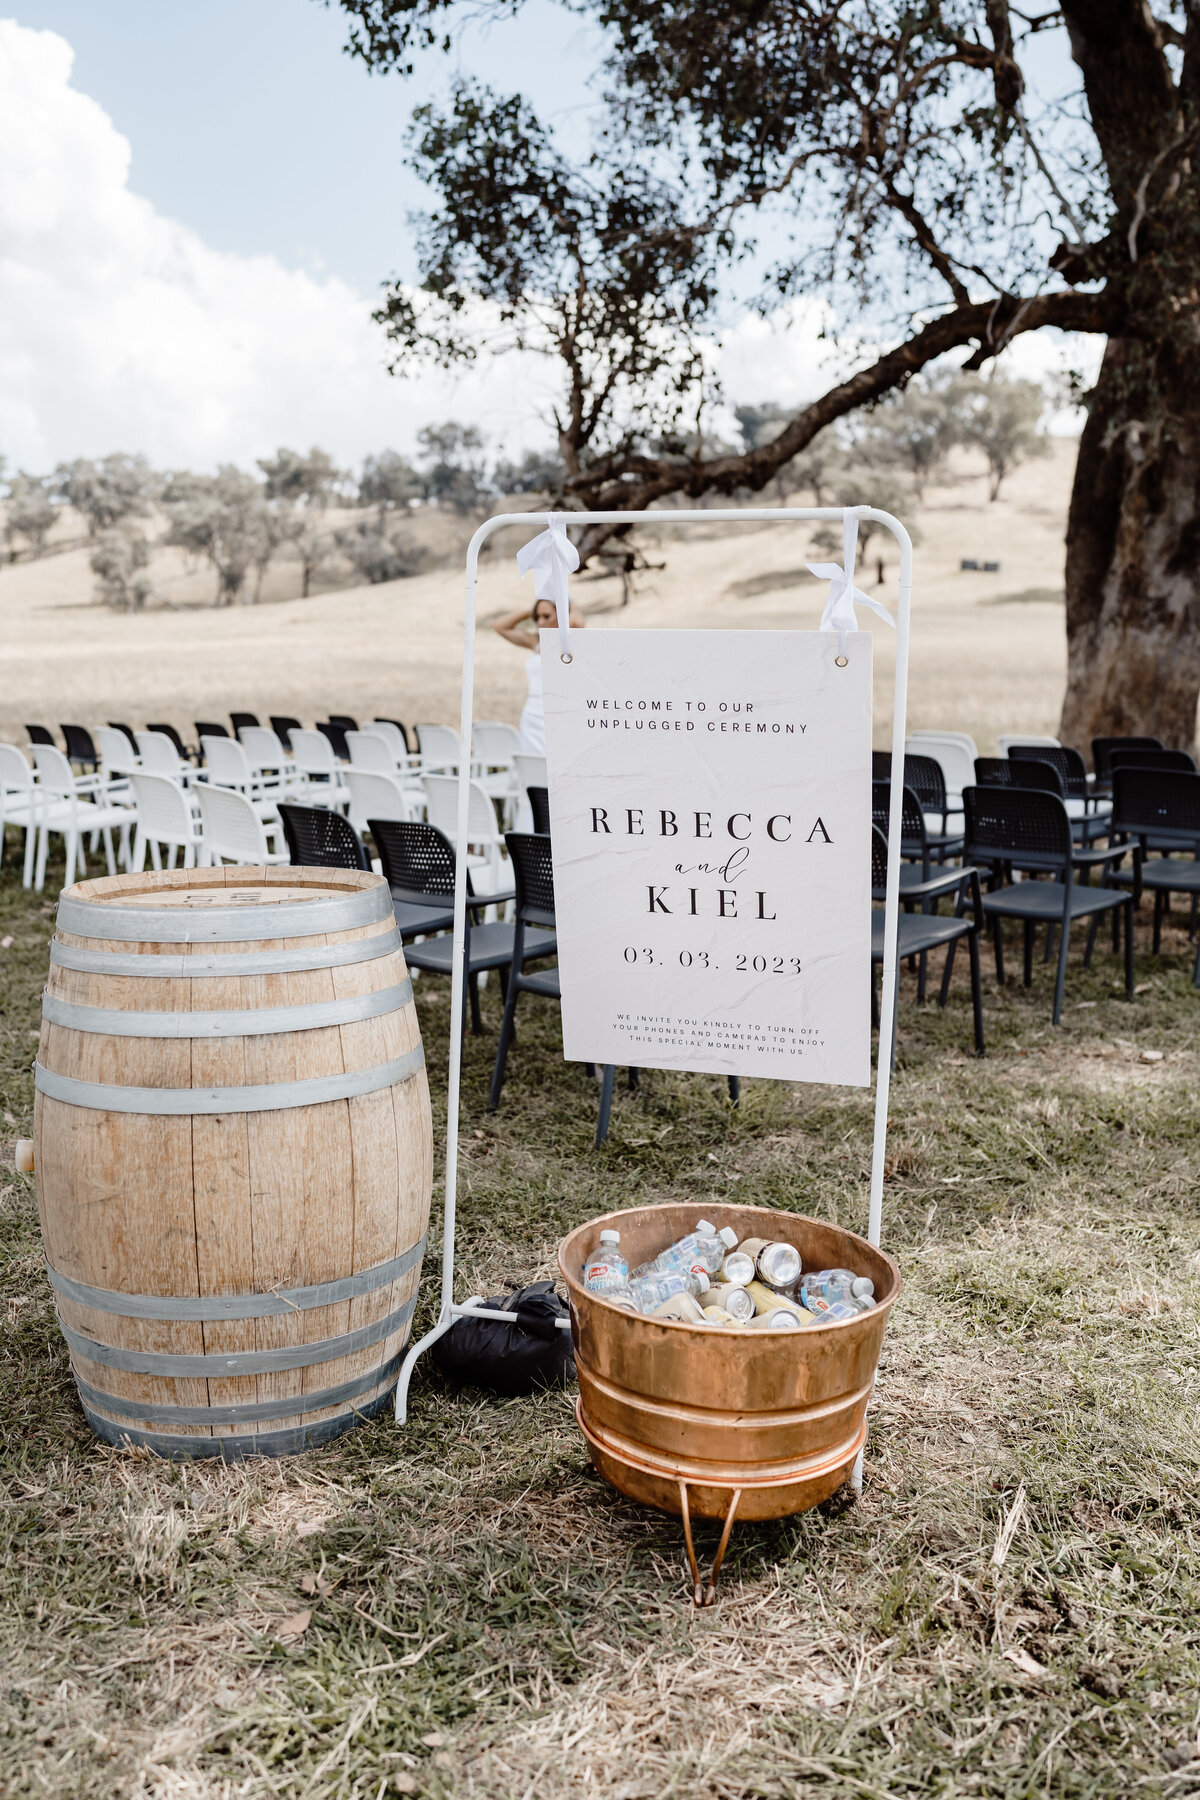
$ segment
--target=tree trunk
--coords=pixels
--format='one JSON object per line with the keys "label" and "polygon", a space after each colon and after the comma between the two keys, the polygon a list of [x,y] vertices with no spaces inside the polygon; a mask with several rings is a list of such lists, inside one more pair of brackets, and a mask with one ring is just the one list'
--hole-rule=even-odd
{"label": "tree trunk", "polygon": [[1152,356],[1133,339],[1110,338],[1080,446],[1068,521],[1066,569],[1067,687],[1060,727],[1061,740],[1088,753],[1093,735],[1154,735],[1173,748],[1193,747],[1200,685],[1200,374],[1185,352],[1157,345]]}

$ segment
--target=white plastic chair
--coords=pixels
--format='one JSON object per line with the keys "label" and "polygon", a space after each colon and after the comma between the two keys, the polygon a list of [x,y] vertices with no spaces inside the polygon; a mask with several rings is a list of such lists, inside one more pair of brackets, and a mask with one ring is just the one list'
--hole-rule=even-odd
{"label": "white plastic chair", "polygon": [[533,818],[531,805],[528,798],[528,789],[532,786],[548,787],[547,764],[545,756],[528,753],[518,752],[514,755],[515,778],[517,795],[516,818],[516,829],[523,831],[533,831]]}
{"label": "white plastic chair", "polygon": [[179,784],[168,777],[135,770],[129,777],[138,815],[130,868],[136,873],[144,870],[147,846],[154,870],[162,869],[161,846],[169,847],[168,868],[176,867],[177,851],[183,849],[183,867],[205,866],[207,859],[202,831],[192,809],[192,802]]}
{"label": "white plastic chair", "polygon": [[[483,887],[476,881],[476,892],[495,891],[502,886],[504,840],[491,799],[479,781],[469,781],[467,845],[469,865],[476,869],[488,871],[489,879]],[[458,779],[452,776],[428,775],[423,778],[429,821],[454,845],[457,835]]]}
{"label": "white plastic chair", "polygon": [[180,756],[172,740],[165,733],[141,730],[135,732],[141,768],[146,772],[162,775],[187,787],[194,772],[192,765]]}
{"label": "white plastic chair", "polygon": [[252,805],[258,817],[268,826],[281,830],[275,802],[280,790],[276,789],[269,794],[263,793],[261,781],[255,773],[241,744],[231,739],[206,736],[200,738],[205,760],[206,781],[197,783],[197,787],[214,786],[238,792]]}
{"label": "white plastic chair", "polygon": [[515,760],[519,750],[519,733],[510,724],[496,721],[475,721],[472,728],[472,748],[473,772],[490,796],[503,804],[506,817],[510,815],[519,797]]}
{"label": "white plastic chair", "polygon": [[267,829],[251,801],[234,789],[203,783],[197,785],[196,793],[200,809],[204,853],[213,863],[220,865],[226,861],[241,865],[287,864],[287,849],[281,849],[281,827],[277,826],[271,834],[276,844],[276,850],[269,849]]}
{"label": "white plastic chair", "polygon": [[39,797],[37,793],[34,772],[19,747],[0,741],[0,845],[2,845],[5,827],[10,824],[25,833],[22,883],[25,888],[32,887],[38,832]]}
{"label": "white plastic chair", "polygon": [[298,771],[303,780],[304,803],[333,810],[345,810],[349,803],[349,792],[342,779],[342,766],[338,762],[328,738],[322,733],[313,730],[293,728],[290,734],[293,754]]}
{"label": "white plastic chair", "polygon": [[448,772],[457,773],[461,752],[461,744],[458,732],[448,727],[434,724],[418,724],[414,727],[418,740],[421,770],[423,774]]}
{"label": "white plastic chair", "polygon": [[120,833],[122,862],[128,867],[130,849],[129,832],[137,817],[132,809],[111,804],[97,797],[97,778],[76,776],[66,756],[54,746],[33,745],[34,762],[37,772],[38,825],[39,835],[34,886],[40,892],[44,887],[49,835],[56,832],[64,837],[66,864],[65,887],[73,883],[77,858],[81,877],[87,874],[83,838],[91,833],[94,841],[103,840],[109,875],[117,874],[111,833],[115,827]]}
{"label": "white plastic chair", "polygon": [[1002,735],[998,737],[998,755],[1007,758],[1011,746],[1029,746],[1061,747],[1060,741],[1055,737],[1030,733]]}
{"label": "white plastic chair", "polygon": [[366,723],[362,728],[365,732],[373,733],[383,738],[388,744],[398,767],[405,768],[411,766],[413,761],[405,736],[393,721],[376,719]]}
{"label": "white plastic chair", "polygon": [[369,818],[402,822],[411,821],[414,816],[414,805],[396,775],[355,767],[345,770],[344,779],[349,792],[349,821],[360,836],[365,834]]}
{"label": "white plastic chair", "polygon": [[352,767],[395,777],[398,772],[397,763],[391,747],[382,734],[373,730],[347,730],[346,741]]}
{"label": "white plastic chair", "polygon": [[919,731],[908,734],[905,743],[906,752],[928,756],[939,763],[946,784],[948,805],[955,811],[961,810],[963,787],[975,785],[974,763],[978,753],[974,739],[965,733],[928,731]]}
{"label": "white plastic chair", "polygon": [[237,736],[246,756],[249,767],[261,791],[269,789],[277,790],[281,795],[291,793],[297,786],[299,777],[295,762],[284,750],[281,739],[272,728],[260,727],[241,727]]}

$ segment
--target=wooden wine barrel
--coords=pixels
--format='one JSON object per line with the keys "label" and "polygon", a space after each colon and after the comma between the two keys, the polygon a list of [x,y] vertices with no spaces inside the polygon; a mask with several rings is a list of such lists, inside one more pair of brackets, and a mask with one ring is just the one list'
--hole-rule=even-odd
{"label": "wooden wine barrel", "polygon": [[422,1043],[388,887],[377,875],[333,869],[219,867],[86,880],[65,890],[59,902],[36,1070],[35,1163],[45,1254],[83,1408],[98,1436],[172,1456],[286,1455],[330,1439],[388,1403],[415,1306],[431,1196],[432,1135]]}

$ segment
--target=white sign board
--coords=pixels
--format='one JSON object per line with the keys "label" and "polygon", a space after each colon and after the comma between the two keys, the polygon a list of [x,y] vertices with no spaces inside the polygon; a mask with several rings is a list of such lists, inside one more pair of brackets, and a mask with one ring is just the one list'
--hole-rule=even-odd
{"label": "white sign board", "polygon": [[567,1060],[866,1086],[870,1078],[871,807],[871,634],[849,634],[846,667],[837,668],[838,640],[834,633],[589,630],[570,633],[571,663],[561,661],[557,631],[541,633],[564,1049]]}

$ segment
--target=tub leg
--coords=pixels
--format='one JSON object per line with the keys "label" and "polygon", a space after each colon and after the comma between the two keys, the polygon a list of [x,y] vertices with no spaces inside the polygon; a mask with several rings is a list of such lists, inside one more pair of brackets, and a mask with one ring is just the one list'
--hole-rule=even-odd
{"label": "tub leg", "polygon": [[734,1490],[716,1554],[714,1558],[703,1602],[704,1605],[712,1605],[716,1598],[716,1584],[728,1545],[742,1490]]}
{"label": "tub leg", "polygon": [[698,1607],[712,1606],[716,1598],[716,1584],[727,1549],[741,1496],[742,1489],[733,1490],[730,1504],[723,1526],[722,1533],[707,1582],[702,1581],[695,1552],[691,1524],[687,1485],[683,1479],[678,1479],[685,1542],[693,1588],[693,1602]]}
{"label": "tub leg", "polygon": [[693,1542],[687,1485],[681,1478],[678,1482],[680,1494],[682,1520],[687,1554],[693,1585],[693,1601],[698,1606],[704,1605],[703,1591]]}

